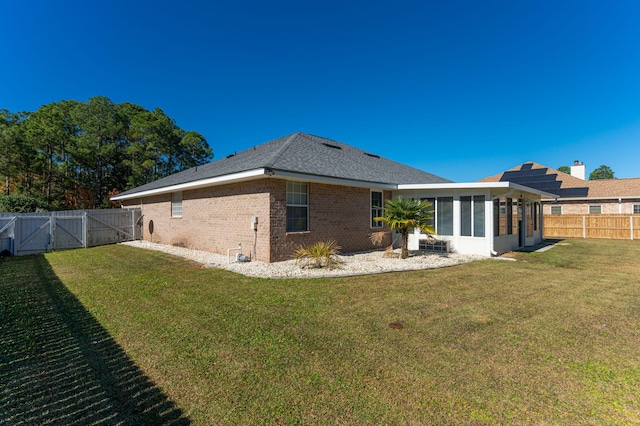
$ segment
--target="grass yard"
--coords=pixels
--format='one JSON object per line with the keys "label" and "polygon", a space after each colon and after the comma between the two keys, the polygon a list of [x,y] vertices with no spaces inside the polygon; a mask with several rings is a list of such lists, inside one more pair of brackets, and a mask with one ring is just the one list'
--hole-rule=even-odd
{"label": "grass yard", "polygon": [[[571,240],[544,253],[520,253],[515,262],[489,260],[443,269],[347,278],[296,280],[257,279],[211,269],[161,253],[124,246],[109,246],[0,260],[0,424],[60,423],[145,424],[492,424],[640,424],[640,242]],[[391,322],[402,322],[402,329],[389,328]]]}

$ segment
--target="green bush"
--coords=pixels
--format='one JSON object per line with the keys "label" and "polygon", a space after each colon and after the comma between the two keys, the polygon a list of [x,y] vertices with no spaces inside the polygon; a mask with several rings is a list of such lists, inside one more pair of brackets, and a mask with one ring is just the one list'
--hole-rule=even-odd
{"label": "green bush", "polygon": [[0,195],[0,212],[5,212],[24,213],[35,212],[38,210],[48,210],[48,205],[44,202],[36,198],[22,195],[13,195],[9,196],[5,195]]}
{"label": "green bush", "polygon": [[295,251],[293,256],[296,262],[300,264],[302,268],[308,267],[317,268],[321,268],[325,267],[330,268],[336,267],[340,262],[338,256],[342,247],[339,247],[334,239],[327,241],[322,241],[306,247],[302,246]]}

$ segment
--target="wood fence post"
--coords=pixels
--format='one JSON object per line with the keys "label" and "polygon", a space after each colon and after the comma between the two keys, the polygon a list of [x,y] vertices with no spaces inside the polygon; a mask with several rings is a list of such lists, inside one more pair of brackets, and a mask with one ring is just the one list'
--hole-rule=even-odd
{"label": "wood fence post", "polygon": [[630,239],[633,240],[634,240],[634,235],[633,220],[634,220],[633,216],[631,216],[629,217],[630,221]]}
{"label": "wood fence post", "polygon": [[583,235],[583,239],[586,239],[586,216],[582,216],[582,221]]}

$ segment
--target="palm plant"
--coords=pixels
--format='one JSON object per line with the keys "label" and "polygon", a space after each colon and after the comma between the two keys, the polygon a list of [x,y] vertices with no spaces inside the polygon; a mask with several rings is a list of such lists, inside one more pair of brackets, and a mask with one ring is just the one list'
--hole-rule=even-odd
{"label": "palm plant", "polygon": [[330,268],[336,267],[340,262],[338,256],[340,253],[341,247],[337,244],[335,240],[330,240],[326,241],[320,241],[310,246],[302,246],[297,249],[293,255],[293,256],[297,263],[302,262],[301,267],[304,268],[306,267],[319,268],[325,267]]}
{"label": "palm plant", "polygon": [[374,218],[374,220],[383,222],[392,230],[396,231],[401,235],[402,247],[401,258],[405,259],[409,257],[408,244],[408,238],[409,232],[416,228],[420,229],[423,233],[433,234],[435,233],[431,227],[432,219],[432,213],[431,204],[427,201],[416,200],[400,196],[395,199],[386,201],[383,216]]}

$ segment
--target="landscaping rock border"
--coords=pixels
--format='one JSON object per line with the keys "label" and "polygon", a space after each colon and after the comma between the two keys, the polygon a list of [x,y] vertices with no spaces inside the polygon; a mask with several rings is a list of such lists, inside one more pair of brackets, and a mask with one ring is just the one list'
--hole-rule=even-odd
{"label": "landscaping rock border", "polygon": [[185,248],[153,243],[146,241],[130,241],[123,244],[135,247],[160,251],[192,260],[210,267],[224,269],[249,276],[264,278],[305,278],[354,276],[413,270],[420,270],[452,266],[470,262],[476,260],[487,259],[487,257],[476,255],[463,255],[454,253],[442,254],[416,251],[407,259],[383,257],[384,250],[338,255],[341,263],[336,269],[326,269],[302,268],[293,260],[272,263],[254,262],[235,262],[233,256],[232,263],[228,263],[227,257],[219,254]]}

